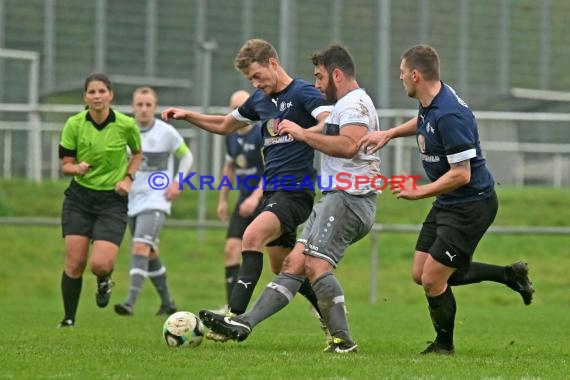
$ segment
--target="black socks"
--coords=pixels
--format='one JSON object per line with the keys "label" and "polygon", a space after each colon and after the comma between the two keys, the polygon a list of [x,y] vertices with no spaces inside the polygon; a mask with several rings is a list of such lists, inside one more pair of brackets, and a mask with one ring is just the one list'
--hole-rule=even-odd
{"label": "black socks", "polygon": [[234,264],[236,265],[226,266],[225,269],[225,273],[226,295],[226,302],[229,303],[230,297],[238,278],[239,268],[240,270],[240,264]]}
{"label": "black socks", "polygon": [[65,315],[65,319],[70,319],[74,321],[78,305],[80,295],[82,287],[82,277],[75,279],[69,277],[65,272],[62,273],[61,284],[61,292],[63,300],[64,306]]}
{"label": "black socks", "polygon": [[450,286],[447,286],[446,290],[440,295],[434,297],[426,296],[428,302],[430,314],[434,328],[437,334],[436,341],[441,344],[449,348],[453,348],[453,339],[454,323],[456,311],[456,303]]}
{"label": "black socks", "polygon": [[237,282],[234,286],[229,302],[229,308],[231,312],[239,315],[244,313],[251,299],[255,287],[261,275],[263,267],[263,256],[262,252],[254,251],[242,251],[242,263],[239,270]]}
{"label": "black socks", "polygon": [[491,281],[506,284],[506,267],[496,265],[474,262],[472,262],[467,272],[455,271],[448,280],[448,284],[453,286],[470,284],[485,281]]}

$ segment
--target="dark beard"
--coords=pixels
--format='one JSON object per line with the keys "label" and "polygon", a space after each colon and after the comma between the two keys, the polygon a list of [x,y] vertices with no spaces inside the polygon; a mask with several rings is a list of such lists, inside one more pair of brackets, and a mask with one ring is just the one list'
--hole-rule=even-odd
{"label": "dark beard", "polygon": [[334,83],[335,82],[329,82],[329,83],[326,89],[325,90],[325,97],[329,102],[334,103],[337,101],[337,89]]}

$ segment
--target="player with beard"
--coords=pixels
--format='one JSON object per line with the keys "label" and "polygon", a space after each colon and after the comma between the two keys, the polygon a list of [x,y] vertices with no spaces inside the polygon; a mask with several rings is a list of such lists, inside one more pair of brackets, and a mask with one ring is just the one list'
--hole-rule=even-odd
{"label": "player with beard", "polygon": [[304,129],[292,121],[284,120],[279,127],[279,134],[304,142],[323,153],[321,163],[321,175],[333,178],[332,190],[324,191],[321,199],[315,206],[294,249],[285,260],[281,273],[270,282],[249,312],[235,317],[223,317],[204,310],[200,312],[200,317],[206,326],[237,341],[242,341],[248,337],[253,327],[285,307],[299,290],[301,285],[308,277],[317,296],[319,307],[332,338],[324,352],[340,353],[357,352],[357,345],[351,336],[345,311],[345,298],[343,289],[333,272],[343,257],[348,246],[364,237],[370,231],[375,219],[377,190],[372,184],[360,185],[353,181],[349,189],[336,181],[336,174],[345,173],[372,178],[380,174],[378,156],[359,150],[359,140],[368,133],[380,129],[376,108],[368,95],[357,83],[353,59],[347,49],[340,45],[332,45],[327,49],[312,56],[315,78],[315,85],[335,106],[325,123],[321,133]]}

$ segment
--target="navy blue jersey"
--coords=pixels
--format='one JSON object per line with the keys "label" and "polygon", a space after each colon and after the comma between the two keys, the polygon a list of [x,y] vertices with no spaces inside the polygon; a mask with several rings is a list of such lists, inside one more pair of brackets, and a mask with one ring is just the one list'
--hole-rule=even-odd
{"label": "navy blue jersey", "polygon": [[244,134],[234,133],[226,137],[227,160],[232,162],[235,168],[236,174],[236,184],[240,189],[240,196],[239,201],[240,203],[253,192],[253,189],[257,186],[262,175],[264,166],[261,151],[263,142],[261,132],[261,124],[256,124],[251,130]]}
{"label": "navy blue jersey", "polygon": [[422,163],[428,177],[431,181],[435,181],[450,170],[450,163],[455,163],[466,160],[470,160],[471,172],[471,178],[469,183],[451,192],[437,196],[437,201],[442,204],[450,204],[468,202],[484,199],[492,195],[494,187],[494,181],[492,175],[488,169],[481,150],[476,120],[468,106],[455,92],[452,88],[442,82],[442,88],[427,108],[419,107],[417,130],[417,142],[421,155]]}
{"label": "navy blue jersey", "polygon": [[285,119],[293,121],[305,129],[317,124],[316,116],[324,111],[330,111],[332,107],[315,87],[307,82],[296,78],[283,91],[268,96],[260,89],[256,90],[243,105],[238,108],[233,114],[236,119],[243,121],[262,121],[263,153],[265,164],[264,176],[266,181],[265,190],[274,190],[284,188],[310,180],[313,184],[316,178],[316,171],[313,165],[314,151],[310,146],[303,142],[296,141],[286,136],[279,136],[275,131],[280,121]]}

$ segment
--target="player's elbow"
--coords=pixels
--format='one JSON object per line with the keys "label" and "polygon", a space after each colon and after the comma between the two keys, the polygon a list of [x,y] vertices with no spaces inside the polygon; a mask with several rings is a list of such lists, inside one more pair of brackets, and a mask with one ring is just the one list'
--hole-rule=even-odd
{"label": "player's elbow", "polygon": [[357,155],[358,151],[358,145],[352,142],[347,144],[341,143],[344,145],[340,146],[341,150],[340,155],[339,153],[338,157],[343,158],[350,159]]}
{"label": "player's elbow", "polygon": [[350,153],[352,152],[348,152],[342,151],[344,152],[341,152],[336,155],[335,156],[339,158],[350,159],[352,159],[353,158],[355,154]]}
{"label": "player's elbow", "polygon": [[468,184],[471,180],[471,169],[470,164],[468,160],[464,161],[457,163],[451,165],[451,170],[450,174],[452,175],[451,178],[453,178],[453,182],[457,184],[457,186],[463,186]]}

